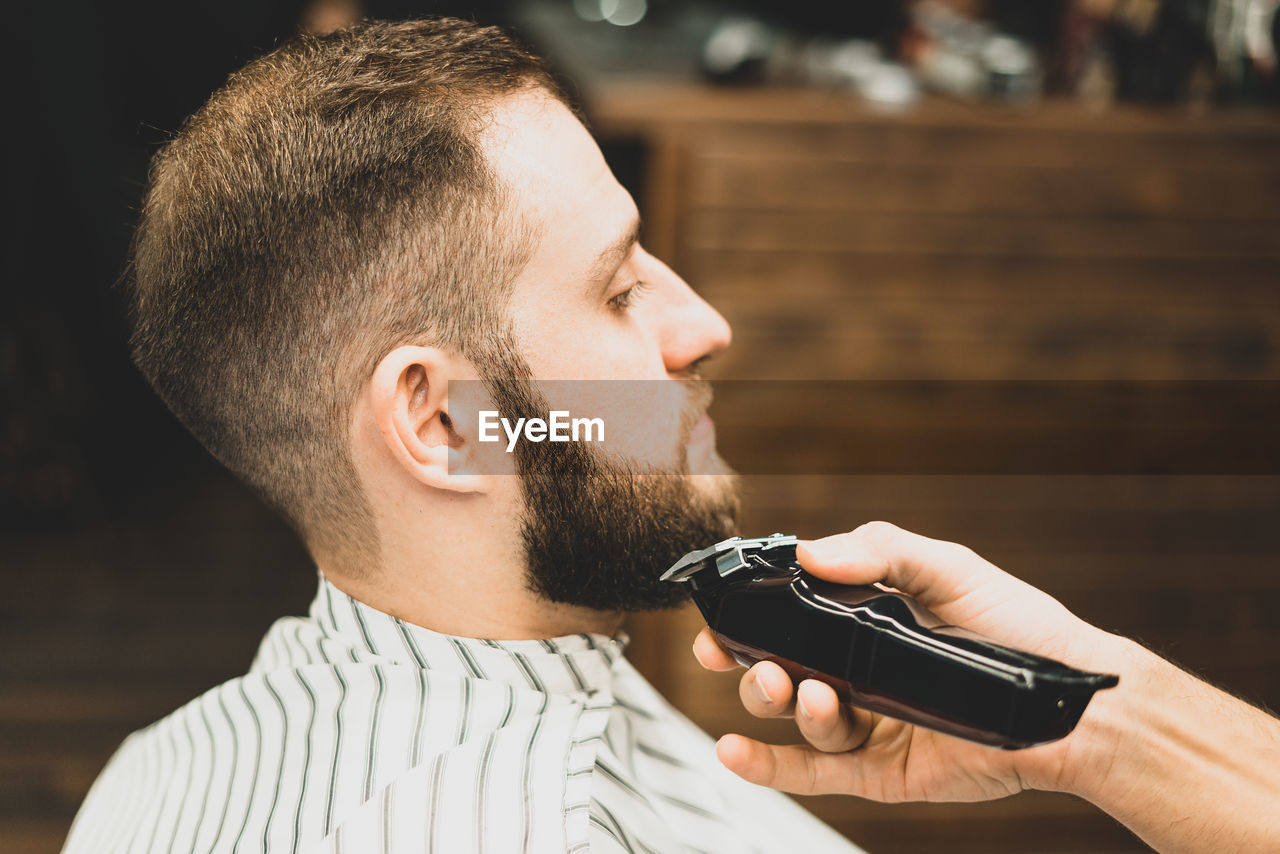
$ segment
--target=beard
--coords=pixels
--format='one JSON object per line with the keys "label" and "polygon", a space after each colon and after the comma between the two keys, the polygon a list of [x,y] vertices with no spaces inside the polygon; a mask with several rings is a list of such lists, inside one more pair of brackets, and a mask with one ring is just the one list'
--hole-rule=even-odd
{"label": "beard", "polygon": [[[669,469],[628,463],[583,443],[520,442],[514,453],[524,501],[521,535],[526,556],[528,588],[549,601],[605,611],[642,611],[677,607],[688,601],[687,585],[658,582],[659,575],[688,552],[725,539],[735,532],[739,505],[736,476],[721,462],[723,474],[695,477],[690,472],[686,454],[680,453],[683,462]],[[541,417],[551,409],[544,397],[528,380],[487,380],[486,384],[499,411],[521,417]],[[703,380],[694,380],[690,406],[682,419],[679,448],[687,448],[689,429],[709,400],[709,388]]]}

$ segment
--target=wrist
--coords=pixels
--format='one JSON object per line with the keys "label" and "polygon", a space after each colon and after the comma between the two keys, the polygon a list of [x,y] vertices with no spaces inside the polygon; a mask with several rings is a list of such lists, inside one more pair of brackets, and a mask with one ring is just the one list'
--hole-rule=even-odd
{"label": "wrist", "polygon": [[1273,806],[1280,797],[1274,769],[1280,766],[1280,723],[1272,716],[1193,677],[1134,642],[1111,635],[1099,640],[1098,655],[1089,667],[1120,674],[1118,687],[1097,693],[1074,732],[1058,743],[1024,752],[1041,777],[1023,776],[1024,784],[1078,795],[1111,815],[1157,850],[1270,850],[1280,831]]}
{"label": "wrist", "polygon": [[1114,796],[1114,789],[1129,777],[1122,765],[1126,757],[1125,744],[1131,744],[1131,736],[1161,660],[1136,642],[1089,626],[1087,641],[1069,663],[1075,666],[1120,676],[1117,687],[1100,691],[1093,697],[1073,732],[1059,742],[1025,751],[1027,764],[1019,771],[1027,786],[1035,789],[1073,794],[1097,805]]}

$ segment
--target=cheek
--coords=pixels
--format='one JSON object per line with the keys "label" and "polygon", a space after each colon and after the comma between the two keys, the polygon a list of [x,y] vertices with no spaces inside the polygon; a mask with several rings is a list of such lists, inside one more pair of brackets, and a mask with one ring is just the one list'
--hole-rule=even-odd
{"label": "cheek", "polygon": [[642,315],[634,314],[628,319],[563,311],[544,314],[539,323],[529,323],[516,338],[535,377],[543,381],[542,389],[552,408],[566,410],[574,416],[600,417],[606,426],[606,441],[597,449],[631,462],[644,462],[669,470],[679,462],[678,438],[681,415],[687,396],[682,384],[669,381],[658,343],[646,334]]}
{"label": "cheek", "polygon": [[523,328],[517,327],[517,340],[535,376],[544,379],[651,379],[665,376],[660,349],[634,320],[615,318],[599,313],[561,311],[543,317]]}

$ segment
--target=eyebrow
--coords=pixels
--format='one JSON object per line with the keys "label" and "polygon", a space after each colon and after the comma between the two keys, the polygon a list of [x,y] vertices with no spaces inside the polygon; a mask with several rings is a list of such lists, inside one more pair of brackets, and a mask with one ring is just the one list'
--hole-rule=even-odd
{"label": "eyebrow", "polygon": [[636,216],[629,224],[625,231],[596,257],[590,265],[586,279],[593,284],[607,285],[613,274],[626,258],[638,242],[642,225],[640,217]]}

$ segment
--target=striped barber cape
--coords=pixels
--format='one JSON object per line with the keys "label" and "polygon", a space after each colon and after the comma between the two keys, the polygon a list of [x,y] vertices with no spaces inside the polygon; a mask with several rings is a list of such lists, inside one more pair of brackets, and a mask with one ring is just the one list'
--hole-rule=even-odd
{"label": "striped barber cape", "polygon": [[153,852],[326,852],[356,854],[399,852],[849,852],[858,850],[785,796],[744,782],[719,765],[712,740],[670,706],[624,658],[622,642],[599,635],[578,635],[538,641],[492,641],[447,636],[409,624],[354,600],[322,578],[308,618],[282,618],[268,631],[249,673],[217,687],[125,741],[93,786],[71,829],[63,854],[149,854]]}

